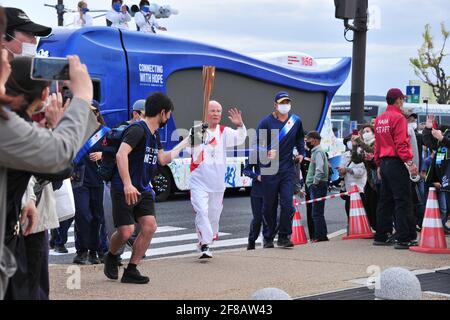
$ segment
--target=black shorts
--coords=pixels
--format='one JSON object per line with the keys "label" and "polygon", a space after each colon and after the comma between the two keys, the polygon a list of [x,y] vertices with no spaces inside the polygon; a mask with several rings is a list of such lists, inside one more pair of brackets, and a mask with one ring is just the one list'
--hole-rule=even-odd
{"label": "black shorts", "polygon": [[134,205],[127,205],[125,198],[124,192],[116,189],[111,188],[112,212],[115,228],[126,225],[133,225],[138,222],[138,218],[145,216],[155,216],[155,203],[153,194],[150,192],[142,192],[139,198],[139,201]]}

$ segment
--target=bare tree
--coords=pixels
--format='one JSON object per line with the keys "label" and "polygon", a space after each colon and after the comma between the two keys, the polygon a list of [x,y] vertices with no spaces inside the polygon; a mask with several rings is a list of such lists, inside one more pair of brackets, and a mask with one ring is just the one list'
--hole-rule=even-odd
{"label": "bare tree", "polygon": [[450,77],[445,74],[443,59],[449,55],[444,52],[447,40],[449,38],[450,32],[446,30],[444,22],[441,22],[441,31],[443,38],[443,43],[441,49],[435,50],[434,40],[431,34],[431,28],[430,24],[425,25],[425,30],[422,36],[424,41],[423,45],[418,51],[418,58],[410,58],[410,61],[414,69],[416,75],[424,82],[431,86],[434,94],[436,97],[439,104],[450,104]]}

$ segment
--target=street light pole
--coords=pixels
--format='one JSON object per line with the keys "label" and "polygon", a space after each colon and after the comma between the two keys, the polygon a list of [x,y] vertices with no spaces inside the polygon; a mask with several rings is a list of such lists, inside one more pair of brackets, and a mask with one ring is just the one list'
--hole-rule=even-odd
{"label": "street light pole", "polygon": [[365,7],[360,9],[365,11],[365,17],[358,17],[354,19],[353,30],[354,34],[353,43],[352,75],[351,96],[351,100],[350,119],[355,121],[359,124],[364,124],[364,111],[365,89],[365,76],[366,54],[367,30],[367,1],[362,1],[365,5]]}
{"label": "street light pole", "polygon": [[[368,20],[368,0],[335,0],[336,12],[336,18],[344,20],[345,34],[349,30],[353,31],[354,35],[353,39],[352,68],[351,102],[350,115],[350,120],[355,121],[359,124],[364,124],[364,109],[365,87],[365,75],[366,53],[367,32],[368,30],[367,24]],[[349,24],[349,20],[353,20],[353,25]]]}

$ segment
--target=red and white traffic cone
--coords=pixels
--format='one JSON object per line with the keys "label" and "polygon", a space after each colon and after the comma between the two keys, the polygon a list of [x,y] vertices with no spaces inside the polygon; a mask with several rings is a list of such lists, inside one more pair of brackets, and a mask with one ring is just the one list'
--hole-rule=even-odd
{"label": "red and white traffic cone", "polygon": [[361,196],[360,198],[358,187],[354,184],[351,190],[352,192],[350,196],[350,209],[349,224],[348,235],[343,237],[343,240],[358,239],[369,239],[374,237],[374,234],[371,229],[368,221],[362,201]]}
{"label": "red and white traffic cone", "polygon": [[438,254],[450,254],[450,250],[447,247],[442,221],[440,217],[440,213],[436,190],[434,187],[430,187],[426,205],[425,216],[422,224],[422,228],[419,246],[410,247],[410,250],[416,252]]}
{"label": "red and white traffic cone", "polygon": [[292,226],[291,242],[295,245],[300,245],[305,244],[308,242],[306,236],[305,230],[301,222],[301,216],[298,207],[297,201],[295,195],[293,198],[293,202],[295,210]]}

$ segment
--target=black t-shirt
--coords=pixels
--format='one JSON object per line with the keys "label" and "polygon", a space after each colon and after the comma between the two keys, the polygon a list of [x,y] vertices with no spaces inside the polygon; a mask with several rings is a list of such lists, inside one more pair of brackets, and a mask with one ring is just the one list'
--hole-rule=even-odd
{"label": "black t-shirt", "polygon": [[[142,122],[139,122],[131,125],[124,133],[122,141],[123,143],[127,143],[133,149],[128,156],[130,178],[131,178],[132,183],[140,192],[152,190],[150,183],[157,171],[157,159],[159,150],[163,149],[158,131],[152,134],[146,124]],[[111,181],[111,185],[114,189],[123,190],[123,183],[117,170]]]}
{"label": "black t-shirt", "polygon": [[[145,138],[145,129],[141,126],[136,125],[127,129],[124,135],[122,142],[126,143],[132,147],[132,153],[137,152],[141,152],[144,150],[146,141],[145,142],[144,136]],[[156,129],[155,136],[158,147],[158,149],[162,149],[162,144],[161,146],[159,131],[157,130]]]}

